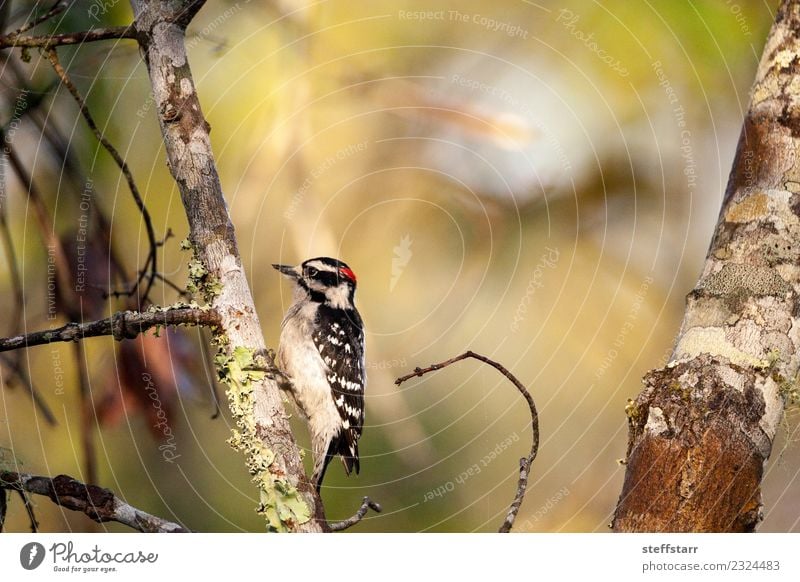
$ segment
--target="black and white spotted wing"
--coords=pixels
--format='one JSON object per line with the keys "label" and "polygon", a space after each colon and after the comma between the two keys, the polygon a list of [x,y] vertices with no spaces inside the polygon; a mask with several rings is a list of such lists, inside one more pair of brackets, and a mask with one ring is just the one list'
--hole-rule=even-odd
{"label": "black and white spotted wing", "polygon": [[358,440],[362,433],[364,418],[364,393],[365,383],[363,326],[359,313],[354,309],[335,309],[322,304],[317,311],[318,323],[317,330],[312,338],[324,362],[328,366],[327,378],[331,388],[334,401],[342,420],[342,429],[338,437],[331,442],[327,461],[335,454],[342,455],[347,473],[354,469],[358,474],[360,467],[358,449]]}

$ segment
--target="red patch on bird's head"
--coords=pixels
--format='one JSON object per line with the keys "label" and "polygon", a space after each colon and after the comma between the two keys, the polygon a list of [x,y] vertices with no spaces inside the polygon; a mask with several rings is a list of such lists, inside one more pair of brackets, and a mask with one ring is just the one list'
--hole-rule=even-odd
{"label": "red patch on bird's head", "polygon": [[339,271],[342,275],[346,277],[355,283],[357,279],[355,274],[350,268],[344,267],[340,267]]}

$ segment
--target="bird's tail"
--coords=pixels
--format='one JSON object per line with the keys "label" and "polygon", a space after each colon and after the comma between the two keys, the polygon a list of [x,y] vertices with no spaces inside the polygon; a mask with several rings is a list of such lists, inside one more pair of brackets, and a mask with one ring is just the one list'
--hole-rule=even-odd
{"label": "bird's tail", "polygon": [[340,455],[343,462],[346,474],[349,476],[353,470],[357,475],[360,470],[360,465],[357,439],[348,439],[345,435],[341,435],[332,439],[324,456],[319,458],[315,459],[315,469],[312,477],[312,481],[315,485],[318,494],[319,494],[328,466],[335,455]]}

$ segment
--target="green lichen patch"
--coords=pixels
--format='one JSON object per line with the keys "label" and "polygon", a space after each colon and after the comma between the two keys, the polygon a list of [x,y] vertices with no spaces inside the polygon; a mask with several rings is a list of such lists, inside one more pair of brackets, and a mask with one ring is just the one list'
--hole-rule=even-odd
{"label": "green lichen patch", "polygon": [[212,303],[214,299],[220,295],[223,289],[223,285],[216,277],[211,274],[203,263],[194,256],[188,263],[188,280],[186,289],[190,293],[195,294],[199,293],[208,304]]}
{"label": "green lichen patch", "polygon": [[267,519],[267,530],[278,532],[290,531],[293,525],[307,522],[311,517],[310,509],[298,491],[283,474],[271,468],[275,459],[275,453],[259,438],[254,413],[253,385],[266,379],[268,367],[265,359],[255,355],[254,350],[238,346],[230,353],[221,350],[214,359],[220,380],[227,388],[226,393],[236,426],[228,442],[235,449],[245,454],[248,470],[259,491],[259,505],[256,511]]}
{"label": "green lichen patch", "polygon": [[208,275],[208,271],[201,261],[196,258],[192,258],[188,264],[188,273],[189,279],[187,285],[187,290],[191,293],[197,293],[202,286],[204,278]]}
{"label": "green lichen patch", "polygon": [[797,377],[793,378],[788,378],[774,370],[770,378],[777,384],[779,393],[783,399],[785,409],[792,409],[800,405],[800,382]]}
{"label": "green lichen patch", "polygon": [[640,416],[641,412],[636,402],[632,399],[628,399],[624,409],[627,417],[633,422],[637,421]]}

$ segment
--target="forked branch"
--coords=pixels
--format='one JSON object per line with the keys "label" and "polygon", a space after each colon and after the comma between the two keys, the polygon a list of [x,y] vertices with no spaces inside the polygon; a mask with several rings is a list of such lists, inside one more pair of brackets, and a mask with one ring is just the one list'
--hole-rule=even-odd
{"label": "forked branch", "polygon": [[151,533],[183,533],[189,531],[181,525],[153,515],[133,507],[115,495],[111,490],[94,485],[83,483],[63,474],[52,478],[0,470],[0,490],[4,496],[6,490],[35,494],[47,497],[61,507],[83,513],[93,520],[99,523],[114,521],[142,532]]}
{"label": "forked branch", "polygon": [[378,513],[382,512],[382,507],[376,502],[365,496],[359,509],[354,515],[347,519],[342,521],[329,523],[328,527],[331,532],[343,531],[351,527],[361,521],[366,515],[370,509]]}
{"label": "forked branch", "polygon": [[132,339],[141,333],[156,326],[181,325],[218,326],[220,321],[218,314],[213,310],[193,307],[181,307],[158,311],[143,312],[127,311],[118,312],[106,319],[84,323],[70,323],[58,328],[0,339],[0,352],[56,342],[64,342],[77,341],[88,337],[113,336],[115,340]]}
{"label": "forked branch", "polygon": [[42,48],[47,49],[55,46],[80,44],[97,41],[115,39],[136,39],[135,30],[132,25],[124,26],[94,29],[85,31],[59,34],[35,36],[19,35],[14,33],[0,36],[0,49],[9,48]]}

